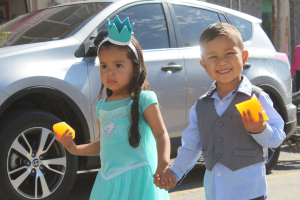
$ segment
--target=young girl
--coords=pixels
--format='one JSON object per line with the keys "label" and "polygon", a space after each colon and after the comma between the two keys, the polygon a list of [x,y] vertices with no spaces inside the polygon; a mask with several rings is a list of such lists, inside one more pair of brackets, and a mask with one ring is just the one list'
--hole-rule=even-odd
{"label": "young girl", "polygon": [[80,145],[76,146],[72,139],[72,135],[64,133],[61,139],[56,136],[57,140],[62,143],[69,152],[76,155],[98,155],[100,151],[101,165],[91,193],[90,200],[108,199],[129,200],[140,200],[169,199],[168,192],[160,189],[153,184],[152,174],[163,174],[169,165],[170,155],[170,140],[159,109],[157,98],[154,92],[150,91],[146,78],[146,69],[141,48],[136,40],[133,36],[128,45],[121,45],[117,42],[112,43],[109,37],[104,39],[98,48],[98,54],[100,62],[100,73],[102,84],[100,94],[102,98],[105,86],[107,98],[99,100],[96,110],[96,114],[100,128],[100,141],[93,142],[89,144]]}

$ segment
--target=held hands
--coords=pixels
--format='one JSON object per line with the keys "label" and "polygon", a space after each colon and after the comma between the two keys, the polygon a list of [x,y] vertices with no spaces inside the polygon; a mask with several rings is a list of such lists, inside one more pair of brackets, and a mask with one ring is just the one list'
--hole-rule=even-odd
{"label": "held hands", "polygon": [[69,129],[67,130],[62,134],[61,139],[60,137],[55,131],[55,139],[63,145],[70,153],[75,154],[76,150],[77,150],[77,146],[76,145],[73,141],[72,137],[72,133],[71,131],[68,135],[67,133],[69,132]]}
{"label": "held hands", "polygon": [[256,122],[252,116],[252,115],[249,109],[247,111],[247,115],[245,111],[243,111],[242,120],[246,130],[249,132],[256,134],[263,132],[267,125],[266,121],[263,118],[262,112],[259,112],[259,121]]}
{"label": "held hands", "polygon": [[176,186],[177,179],[174,175],[170,168],[168,166],[166,169],[159,173],[157,169],[156,174],[153,175],[154,180],[153,182],[158,188],[168,190]]}

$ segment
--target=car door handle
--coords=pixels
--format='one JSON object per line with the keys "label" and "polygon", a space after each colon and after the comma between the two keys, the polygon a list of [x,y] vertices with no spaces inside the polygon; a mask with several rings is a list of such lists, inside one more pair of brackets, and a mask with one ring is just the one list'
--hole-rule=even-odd
{"label": "car door handle", "polygon": [[250,63],[246,63],[243,67],[243,69],[247,69],[251,67],[251,64]]}
{"label": "car door handle", "polygon": [[173,65],[167,64],[169,65],[165,65],[161,67],[161,70],[166,72],[169,71],[181,71],[182,69],[182,65],[178,65],[174,64],[176,65],[171,64]]}

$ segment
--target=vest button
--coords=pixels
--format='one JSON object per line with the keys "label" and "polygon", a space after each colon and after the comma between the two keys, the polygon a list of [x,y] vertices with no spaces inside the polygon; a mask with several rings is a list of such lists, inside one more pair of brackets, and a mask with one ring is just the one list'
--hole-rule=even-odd
{"label": "vest button", "polygon": [[218,127],[222,127],[223,126],[223,122],[221,121],[220,120],[217,124]]}
{"label": "vest button", "polygon": [[215,156],[216,159],[219,159],[223,156],[222,155],[221,153],[217,153]]}
{"label": "vest button", "polygon": [[219,142],[219,143],[223,141],[223,140],[220,136],[218,139],[217,137],[217,142]]}

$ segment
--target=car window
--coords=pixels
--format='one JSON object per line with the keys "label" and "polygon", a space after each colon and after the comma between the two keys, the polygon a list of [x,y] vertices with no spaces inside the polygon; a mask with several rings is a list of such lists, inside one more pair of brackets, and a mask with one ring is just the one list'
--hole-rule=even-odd
{"label": "car window", "polygon": [[221,22],[225,23],[229,23],[228,22],[224,15],[222,14],[218,15],[220,16]]}
{"label": "car window", "polygon": [[199,44],[199,40],[200,36],[204,29],[208,27],[209,25],[220,21],[218,14],[218,13],[198,8],[180,5],[173,5],[174,10],[176,15],[180,31],[183,44],[183,46],[187,47],[188,46],[198,46]]}
{"label": "car window", "polygon": [[251,39],[252,31],[252,23],[246,20],[236,16],[230,14],[226,14],[229,19],[231,22],[231,24],[235,26],[240,32],[242,36],[243,42],[245,42]]}
{"label": "car window", "polygon": [[[130,23],[135,23],[133,27],[134,36],[138,41],[143,50],[152,49],[169,48],[169,41],[168,32],[165,19],[164,13],[161,4],[157,3],[152,3],[146,4],[141,5],[133,6],[124,10],[117,14],[122,22],[129,16]],[[99,33],[103,32],[103,35],[107,36],[107,23],[98,31]],[[116,16],[112,16],[109,20],[113,20]]]}
{"label": "car window", "polygon": [[0,33],[2,33],[2,36],[0,40],[0,47],[11,46],[23,44],[33,43],[40,42],[62,39],[68,37],[73,34],[81,27],[85,24],[95,15],[111,3],[87,3],[85,4],[77,4],[65,6],[54,7],[47,9],[41,10],[23,15],[6,23],[0,25]]}

